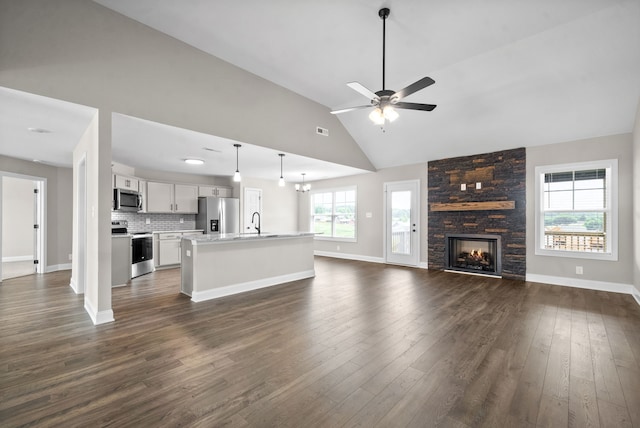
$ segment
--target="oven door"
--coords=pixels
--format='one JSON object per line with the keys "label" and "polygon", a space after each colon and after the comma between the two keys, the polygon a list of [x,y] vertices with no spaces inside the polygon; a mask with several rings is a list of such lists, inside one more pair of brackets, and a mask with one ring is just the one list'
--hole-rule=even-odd
{"label": "oven door", "polygon": [[131,240],[132,244],[132,277],[136,277],[154,271],[153,252],[153,240],[152,235],[148,234],[143,235],[134,235]]}

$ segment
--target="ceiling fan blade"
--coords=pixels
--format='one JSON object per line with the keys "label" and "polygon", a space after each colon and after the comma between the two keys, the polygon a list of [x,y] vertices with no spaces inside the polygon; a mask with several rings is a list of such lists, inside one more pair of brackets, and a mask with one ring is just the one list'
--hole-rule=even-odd
{"label": "ceiling fan blade", "polygon": [[364,106],[359,106],[336,110],[329,112],[332,114],[338,114],[355,110],[359,109],[368,108],[372,107],[372,105],[362,105]]}
{"label": "ceiling fan blade", "polygon": [[379,97],[372,91],[368,89],[359,83],[357,82],[350,82],[346,85],[363,95],[371,100],[379,100]]}
{"label": "ceiling fan blade", "polygon": [[409,95],[429,86],[435,83],[435,81],[429,77],[425,77],[413,83],[401,90],[397,92],[391,97],[399,100]]}
{"label": "ceiling fan blade", "polygon": [[393,107],[404,109],[420,110],[425,111],[431,111],[436,108],[436,105],[428,104],[411,103],[403,102],[399,102],[395,104],[393,104]]}

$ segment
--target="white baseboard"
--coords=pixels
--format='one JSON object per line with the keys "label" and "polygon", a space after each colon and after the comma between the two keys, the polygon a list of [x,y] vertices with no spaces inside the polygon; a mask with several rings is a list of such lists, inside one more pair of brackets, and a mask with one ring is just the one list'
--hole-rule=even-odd
{"label": "white baseboard", "polygon": [[22,256],[12,256],[2,257],[2,261],[3,263],[12,262],[29,261],[33,261],[34,259],[33,255],[26,255]]}
{"label": "white baseboard", "polygon": [[[379,257],[365,256],[353,254],[321,251],[315,250],[313,255],[328,257],[368,262],[385,264],[385,260],[383,257]],[[423,269],[428,269],[428,262],[421,262],[415,267]],[[402,264],[398,266],[403,266]]]}
{"label": "white baseboard", "polygon": [[70,280],[70,284],[69,284],[72,289],[73,290],[75,294],[80,294],[77,287],[77,283],[73,277],[71,277]]}
{"label": "white baseboard", "polygon": [[90,301],[85,298],[84,305],[85,310],[89,315],[94,325],[98,325],[115,321],[112,310],[111,309],[104,311],[96,311],[91,304]]}
{"label": "white baseboard", "polygon": [[50,265],[46,266],[45,271],[47,273],[49,273],[64,270],[72,270],[72,266],[71,262],[66,264]]}
{"label": "white baseboard", "polygon": [[384,258],[351,254],[330,252],[314,250],[314,255],[321,256],[336,258],[361,261],[367,262],[378,263],[384,263]]}
{"label": "white baseboard", "polygon": [[526,274],[526,281],[579,288],[601,291],[629,294],[633,296],[636,301],[640,304],[640,292],[631,284],[615,283],[611,282],[587,280],[581,279],[534,274]]}
{"label": "white baseboard", "polygon": [[267,287],[298,280],[313,277],[315,276],[315,269],[295,273],[256,280],[203,291],[192,291],[191,300],[195,302],[200,302],[245,292]]}

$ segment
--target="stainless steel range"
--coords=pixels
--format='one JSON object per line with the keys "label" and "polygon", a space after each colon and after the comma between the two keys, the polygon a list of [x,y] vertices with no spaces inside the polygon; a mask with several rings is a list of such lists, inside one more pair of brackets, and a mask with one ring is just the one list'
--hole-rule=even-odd
{"label": "stainless steel range", "polygon": [[[154,270],[153,251],[153,238],[151,232],[137,232],[135,233],[131,233],[132,261],[131,259],[132,271],[132,278],[155,271]],[[125,220],[116,220],[112,222],[112,234],[129,234],[128,229],[128,222]]]}

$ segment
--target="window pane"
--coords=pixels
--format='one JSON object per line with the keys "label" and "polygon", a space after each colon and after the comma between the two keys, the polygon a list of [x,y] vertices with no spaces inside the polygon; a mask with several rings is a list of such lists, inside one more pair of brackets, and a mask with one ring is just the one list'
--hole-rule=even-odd
{"label": "window pane", "polygon": [[343,215],[339,216],[336,216],[335,233],[335,237],[351,238],[355,238],[355,217],[352,215]]}
{"label": "window pane", "polygon": [[602,189],[606,186],[604,180],[581,180],[575,182],[575,189]]}
{"label": "window pane", "polygon": [[544,235],[544,243],[543,248],[548,249],[571,251],[594,252],[606,252],[606,235],[605,231],[606,219],[605,213],[581,212],[572,211],[574,212],[556,213],[544,213],[544,220],[545,228]]}
{"label": "window pane", "polygon": [[569,182],[563,181],[564,182],[545,183],[546,189],[546,190],[551,191],[571,190],[573,189],[573,185],[574,183],[570,181]]}
{"label": "window pane", "polygon": [[605,209],[604,189],[595,189],[593,190],[579,190],[575,191],[575,209]]}
{"label": "window pane", "polygon": [[355,238],[356,224],[356,190],[340,190],[335,192],[311,193],[312,225],[312,231],[325,237],[348,238]]}
{"label": "window pane", "polygon": [[331,236],[332,230],[331,216],[321,215],[313,216],[313,223],[312,225],[314,233],[319,233],[325,236]]}
{"label": "window pane", "polygon": [[545,209],[560,210],[569,210],[573,209],[573,200],[572,202],[573,195],[573,191],[562,191],[560,192],[549,192],[545,197]]}

